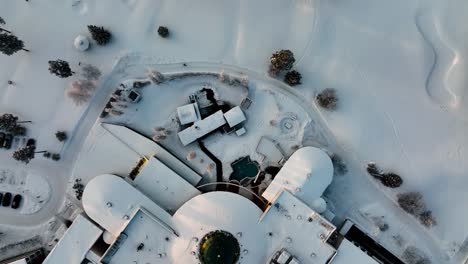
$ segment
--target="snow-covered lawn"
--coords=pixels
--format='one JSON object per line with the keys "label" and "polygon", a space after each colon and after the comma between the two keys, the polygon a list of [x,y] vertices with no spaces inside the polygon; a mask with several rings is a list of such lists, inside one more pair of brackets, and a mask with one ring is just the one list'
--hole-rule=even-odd
{"label": "snow-covered lawn", "polygon": [[[312,107],[313,97],[322,89],[329,87],[337,89],[339,100],[338,110],[332,112],[320,110],[320,120],[332,133],[337,146],[329,145],[329,152],[340,154],[350,168],[348,174],[336,178],[327,195],[340,218],[351,216],[362,225],[370,226],[375,217],[385,215],[390,227],[388,231],[375,234],[377,238],[399,255],[407,245],[418,242],[435,263],[460,263],[467,257],[468,213],[464,202],[468,200],[468,157],[467,81],[468,27],[465,15],[468,11],[468,2],[461,0],[394,1],[372,0],[333,1],[325,0],[261,0],[257,1],[169,0],[107,0],[4,1],[0,5],[0,16],[7,22],[3,27],[14,32],[31,52],[19,52],[11,56],[0,55],[0,112],[12,112],[33,123],[27,125],[30,136],[37,139],[38,148],[60,153],[63,159],[58,163],[38,157],[27,166],[11,161],[11,151],[0,151],[0,164],[4,167],[18,166],[47,179],[51,189],[51,197],[43,209],[20,223],[44,223],[58,210],[72,166],[86,135],[104,106],[109,90],[98,90],[90,105],[74,106],[64,93],[76,76],[65,79],[50,75],[47,69],[47,60],[64,59],[78,72],[78,62],[94,64],[104,73],[100,84],[108,78],[115,61],[123,55],[136,52],[153,64],[199,61],[236,65],[262,74],[266,73],[269,57],[274,51],[285,48],[292,50],[296,58],[295,68],[303,74],[302,84],[293,89]],[[437,221],[437,226],[428,229],[419,224],[418,220],[404,213],[395,203],[396,194],[404,191],[420,191]],[[92,44],[90,51],[82,52],[73,49],[73,40],[79,33],[88,36],[87,24],[103,25],[113,33],[112,43],[103,47]],[[401,174],[404,185],[396,190],[385,189],[366,174],[364,169],[368,161],[374,161],[385,170]],[[169,105],[163,114],[134,115],[135,119],[169,117],[175,109]],[[65,129],[71,138],[63,145],[55,140],[54,132]],[[155,31],[159,25],[166,25],[172,34],[166,39],[160,38]],[[169,101],[175,105],[186,101],[187,94],[174,95]],[[274,96],[260,92],[266,90],[258,87],[256,96],[272,102]],[[255,113],[274,114],[253,104],[251,118]],[[248,123],[246,136],[254,137],[258,130]],[[407,236],[400,247],[393,237],[397,234]],[[240,153],[236,151],[226,154],[226,163]],[[2,217],[9,225],[17,219]],[[14,81],[15,85],[7,85],[8,80]]]}

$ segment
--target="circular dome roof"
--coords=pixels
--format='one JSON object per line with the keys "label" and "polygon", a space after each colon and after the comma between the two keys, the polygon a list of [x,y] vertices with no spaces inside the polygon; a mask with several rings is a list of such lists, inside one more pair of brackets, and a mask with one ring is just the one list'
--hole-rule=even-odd
{"label": "circular dome roof", "polygon": [[81,51],[84,51],[88,49],[89,47],[89,41],[86,36],[81,35],[79,35],[75,38],[74,43],[75,48]]}
{"label": "circular dome roof", "polygon": [[209,233],[204,236],[200,242],[199,247],[199,259],[202,264],[234,264],[238,261],[240,254],[240,248],[239,244],[237,240],[231,233],[224,231],[220,230],[216,230]]}

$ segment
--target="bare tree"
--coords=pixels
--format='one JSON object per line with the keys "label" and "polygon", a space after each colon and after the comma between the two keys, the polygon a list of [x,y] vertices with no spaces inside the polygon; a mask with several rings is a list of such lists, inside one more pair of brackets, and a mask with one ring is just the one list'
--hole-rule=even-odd
{"label": "bare tree", "polygon": [[76,89],[84,93],[90,93],[96,89],[96,84],[94,81],[86,80],[76,80],[71,83],[72,88]]}
{"label": "bare tree", "polygon": [[81,64],[81,68],[82,72],[81,71],[81,76],[87,80],[95,80],[95,81],[99,79],[101,75],[101,71],[96,67],[90,64]]}
{"label": "bare tree", "polygon": [[404,263],[413,264],[430,264],[431,262],[423,251],[413,246],[408,246],[404,251],[402,255],[402,259],[406,262]]}
{"label": "bare tree", "polygon": [[417,192],[407,192],[405,193],[401,193],[397,195],[398,200],[397,200],[400,207],[405,211],[410,214],[415,216],[419,216],[421,214],[426,210],[426,206],[423,200],[423,197],[421,193]]}
{"label": "bare tree", "polygon": [[165,79],[164,75],[158,71],[154,69],[149,69],[148,72],[147,76],[154,84],[158,84],[162,83]]}
{"label": "bare tree", "polygon": [[88,102],[91,97],[90,93],[86,92],[82,91],[84,90],[80,90],[73,88],[66,91],[66,95],[78,106]]}
{"label": "bare tree", "polygon": [[321,92],[317,95],[316,100],[319,105],[320,106],[326,109],[333,110],[337,109],[338,98],[335,89],[331,88],[326,88]]}
{"label": "bare tree", "polygon": [[436,225],[437,223],[437,222],[435,218],[432,214],[432,211],[428,210],[425,211],[419,215],[419,219],[421,223],[425,226],[429,228]]}

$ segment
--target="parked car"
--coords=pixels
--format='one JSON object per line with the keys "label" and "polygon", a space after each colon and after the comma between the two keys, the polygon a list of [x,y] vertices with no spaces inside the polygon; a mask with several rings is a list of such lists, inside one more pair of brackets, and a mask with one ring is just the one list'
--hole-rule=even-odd
{"label": "parked car", "polygon": [[10,206],[12,198],[12,194],[10,192],[6,192],[8,193],[5,193],[3,198],[2,205],[2,206],[6,207]]}
{"label": "parked car", "polygon": [[22,196],[20,194],[16,194],[13,199],[11,206],[11,208],[16,209],[20,207],[22,199]]}
{"label": "parked car", "polygon": [[12,145],[13,137],[11,134],[6,134],[5,139],[3,143],[3,147],[6,149],[10,149]]}
{"label": "parked car", "polygon": [[0,193],[0,205],[2,203],[3,197],[3,193]]}
{"label": "parked car", "polygon": [[0,148],[2,148],[5,140],[5,135],[6,137],[5,133],[1,132],[0,133]]}
{"label": "parked car", "polygon": [[29,138],[27,141],[26,146],[35,146],[36,142],[36,140],[32,138]]}

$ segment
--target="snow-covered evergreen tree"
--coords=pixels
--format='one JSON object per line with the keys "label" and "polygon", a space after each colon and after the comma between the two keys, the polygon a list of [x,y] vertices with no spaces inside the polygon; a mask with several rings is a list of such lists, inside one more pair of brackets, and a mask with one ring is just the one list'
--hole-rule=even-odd
{"label": "snow-covered evergreen tree", "polygon": [[91,34],[93,39],[97,42],[98,45],[105,45],[109,43],[112,36],[112,34],[107,30],[102,27],[100,27],[93,25],[88,25],[88,29]]}
{"label": "snow-covered evergreen tree", "polygon": [[68,63],[68,62],[59,59],[55,61],[50,61],[48,62],[49,66],[49,69],[50,73],[56,75],[61,78],[66,78],[72,76],[74,73],[71,69]]}
{"label": "snow-covered evergreen tree", "polygon": [[25,50],[23,41],[19,39],[15,36],[10,34],[2,33],[0,35],[0,51],[4,54],[9,56],[15,53],[20,50],[28,51],[30,51],[26,49]]}

